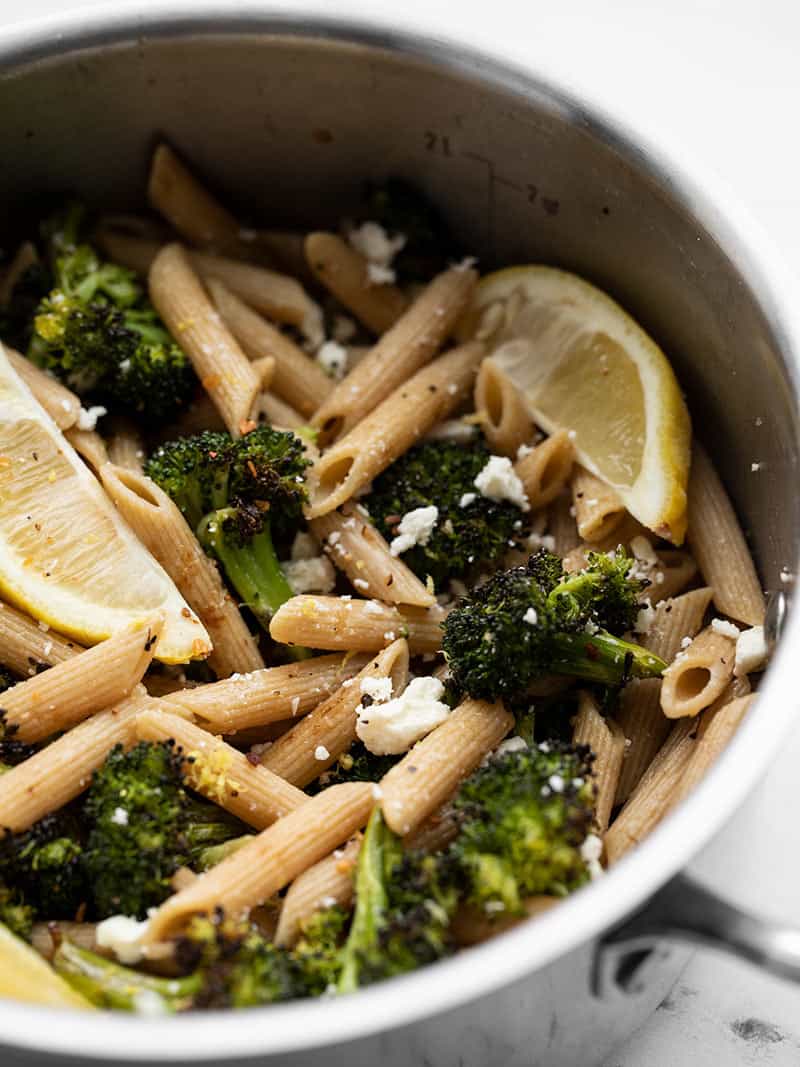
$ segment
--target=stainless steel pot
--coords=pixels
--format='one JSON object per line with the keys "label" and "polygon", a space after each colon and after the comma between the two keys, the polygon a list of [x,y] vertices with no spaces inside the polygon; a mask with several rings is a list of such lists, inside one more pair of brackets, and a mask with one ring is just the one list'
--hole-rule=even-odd
{"label": "stainless steel pot", "polygon": [[[72,189],[96,203],[129,208],[140,202],[154,131],[164,132],[226,196],[265,224],[302,225],[337,221],[362,179],[398,173],[422,183],[485,266],[539,260],[574,268],[608,289],[662,342],[689,395],[696,430],[712,450],[749,530],[766,588],[782,589],[781,568],[795,569],[800,526],[796,493],[800,329],[788,283],[769,249],[715,182],[697,181],[637,135],[534,75],[455,46],[340,21],[271,15],[254,6],[229,12],[222,3],[201,13],[61,17],[0,42],[0,196],[3,238],[24,226],[34,191]],[[741,915],[679,874],[696,851],[718,832],[764,773],[796,713],[796,669],[790,658],[800,639],[798,614],[791,611],[755,710],[706,782],[642,846],[598,882],[518,931],[416,974],[334,1002],[300,1003],[237,1014],[171,1019],[72,1016],[0,1003],[0,1059],[5,1064],[37,1055],[155,1063],[175,1060],[373,1065],[595,1064],[646,1018],[672,986],[687,957],[675,940],[720,943],[793,977],[800,975],[800,934]],[[759,478],[748,476],[754,456],[766,465]]]}

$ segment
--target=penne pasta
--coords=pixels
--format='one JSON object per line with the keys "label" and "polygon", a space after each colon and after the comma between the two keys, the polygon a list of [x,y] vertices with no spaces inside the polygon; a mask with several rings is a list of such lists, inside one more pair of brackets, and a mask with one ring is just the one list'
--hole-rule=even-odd
{"label": "penne pasta", "polygon": [[412,655],[439,652],[442,641],[441,623],[446,613],[437,606],[426,609],[406,608],[402,611],[396,607],[373,600],[358,600],[345,597],[298,595],[285,602],[274,615],[270,624],[270,635],[279,643],[319,649],[370,652],[382,649],[399,638],[406,638]]}
{"label": "penne pasta", "polygon": [[394,284],[370,284],[367,259],[336,234],[321,232],[312,232],[305,239],[305,255],[307,263],[316,279],[365,326],[374,333],[381,334],[390,329],[405,310],[407,302],[403,292]]}
{"label": "penne pasta", "polygon": [[263,391],[259,400],[259,411],[263,414],[270,425],[277,428],[292,429],[305,425],[306,421],[301,414],[274,394],[268,391]]}
{"label": "penne pasta", "polygon": [[168,244],[159,252],[150,270],[149,279],[150,297],[168,328],[190,359],[205,390],[212,398],[232,435],[239,436],[253,417],[261,385],[259,375],[247,359],[211,304],[183,248],[177,244]]}
{"label": "penne pasta", "polygon": [[72,427],[64,432],[64,436],[85,462],[97,473],[104,463],[108,463],[108,455],[105,442],[101,435],[94,431],[81,430],[76,427]]}
{"label": "penne pasta", "polygon": [[299,937],[304,923],[319,911],[332,906],[349,907],[354,897],[354,874],[361,843],[361,835],[357,835],[342,848],[337,850],[300,874],[291,884],[284,898],[275,935],[275,943],[280,946],[291,947]]}
{"label": "penne pasta", "polygon": [[53,1008],[94,1011],[95,1007],[53,970],[34,948],[10,932],[4,925],[0,923],[0,997]]}
{"label": "penne pasta", "polygon": [[567,432],[562,430],[555,433],[533,448],[515,464],[515,471],[521,481],[532,510],[536,510],[549,504],[559,496],[566,485],[573,467],[574,455],[574,448]]}
{"label": "penne pasta", "polygon": [[549,507],[547,528],[553,540],[553,551],[563,559],[574,549],[580,545],[581,541],[577,531],[577,526],[571,501],[571,492],[562,491],[554,499]]}
{"label": "penne pasta", "polygon": [[323,544],[324,549],[336,566],[344,572],[361,595],[393,604],[403,604],[418,607],[430,607],[436,603],[436,598],[419,579],[399,558],[392,556],[388,544],[382,535],[371,523],[363,510],[351,503],[346,503],[336,510],[311,521],[310,527]]}
{"label": "penne pasta", "polygon": [[519,449],[534,437],[535,428],[525,403],[515,385],[490,356],[481,363],[476,380],[474,392],[474,408],[484,434],[493,452],[515,458]]}
{"label": "penne pasta", "polygon": [[653,606],[665,599],[673,598],[684,591],[697,575],[697,565],[689,553],[678,549],[667,549],[656,552],[658,562],[649,577],[651,583],[644,594]]}
{"label": "penne pasta", "polygon": [[368,654],[341,654],[337,653],[275,667],[241,673],[217,682],[171,693],[166,702],[175,705],[199,719],[203,727],[231,735],[260,726],[305,715],[340,688],[343,682],[355,676],[369,661]]}
{"label": "penne pasta", "polygon": [[591,773],[596,784],[595,821],[598,833],[602,834],[606,831],[614,804],[626,746],[626,738],[620,726],[613,720],[602,715],[594,698],[583,690],[580,694],[578,712],[573,722],[573,743],[577,745],[587,745],[595,755]]}
{"label": "penne pasta", "polygon": [[163,617],[156,616],[147,622],[137,622],[90,649],[12,687],[3,693],[0,714],[3,729],[17,740],[28,743],[44,740],[59,731],[66,731],[96,712],[116,704],[129,695],[142,678],[152,660],[163,625]]}
{"label": "penne pasta", "polygon": [[83,646],[37,622],[11,605],[0,603],[0,662],[16,674],[26,677],[34,675],[44,666],[51,666],[65,661],[83,651]]}
{"label": "penne pasta", "polygon": [[500,742],[514,724],[514,717],[505,710],[501,702],[491,703],[467,698],[460,704],[441,725],[416,744],[401,760],[390,769],[380,782],[381,806],[386,823],[392,831],[400,835],[412,834],[449,797],[459,784]]}
{"label": "penne pasta", "polygon": [[357,709],[362,702],[361,682],[366,678],[391,677],[393,695],[399,695],[405,688],[408,676],[408,647],[406,641],[398,640],[376,656],[351,680],[344,683],[339,690],[278,739],[266,750],[261,759],[261,764],[299,788],[303,788],[332,766],[343,753],[349,750],[356,737]]}
{"label": "penne pasta", "polygon": [[736,640],[714,631],[713,627],[707,627],[677,656],[664,673],[662,681],[660,699],[662,711],[670,719],[693,716],[711,705],[724,689],[732,676],[735,659]]}
{"label": "penne pasta", "polygon": [[484,352],[481,342],[472,342],[448,352],[417,373],[387,397],[348,433],[325,452],[312,470],[316,491],[306,512],[308,518],[315,518],[334,510],[364,488],[438,422],[447,417],[467,395]]}
{"label": "penne pasta", "polygon": [[208,283],[209,292],[223,320],[248,357],[253,360],[269,357],[275,360],[275,368],[270,387],[280,398],[308,418],[322,404],[333,388],[333,382],[325,373],[321,366],[279,330],[253,310],[220,281],[211,278]]}
{"label": "penne pasta", "polygon": [[96,714],[63,735],[32,756],[0,776],[0,828],[14,832],[26,830],[45,815],[62,807],[89,787],[93,771],[101,765],[112,748],[118,743],[128,747],[135,742],[135,714],[146,707],[151,698],[137,693],[116,707]]}
{"label": "penne pasta", "polygon": [[44,958],[50,960],[55,952],[60,938],[65,938],[78,947],[92,951],[102,955],[109,951],[97,945],[96,940],[96,924],[92,923],[60,920],[56,922],[38,922],[33,925],[31,937],[31,946]]}
{"label": "penne pasta", "polygon": [[[335,388],[314,416],[313,423],[320,431],[320,444],[324,445],[350,432],[363,420],[367,421],[371,413],[383,409],[383,418],[388,413],[383,404],[393,397],[395,404],[402,388],[409,388],[422,367],[429,362],[448,337],[471,296],[477,277],[474,271],[450,270],[436,277],[392,327],[380,339],[370,352]],[[427,423],[416,436],[421,436],[437,422],[442,420],[456,405],[451,405]],[[463,346],[463,351],[485,352],[481,343]]]}
{"label": "penne pasta", "polygon": [[702,779],[729,743],[755,698],[755,694],[748,694],[724,703],[704,714],[699,727],[697,739],[685,766],[683,773],[671,800],[673,806],[688,795]]}
{"label": "penne pasta", "polygon": [[762,589],[742,531],[727,493],[705,450],[694,441],[688,491],[689,525],[689,542],[705,582],[713,589],[714,603],[718,611],[750,626],[763,625],[765,608]]}
{"label": "penne pasta", "polygon": [[202,621],[212,639],[213,647],[208,662],[219,675],[255,670],[264,666],[257,644],[243,620],[237,606],[225,588],[215,565],[205,554],[177,506],[154,482],[143,474],[106,463],[100,470],[102,484],[127,523],[172,579],[180,592]]}
{"label": "penne pasta", "polygon": [[402,839],[405,848],[422,849],[426,851],[434,852],[443,851],[458,834],[458,823],[454,813],[446,803],[430,815],[413,831]]}
{"label": "penne pasta", "polygon": [[117,419],[115,423],[114,430],[108,442],[107,447],[109,461],[116,466],[137,473],[142,473],[145,456],[144,442],[136,427],[126,420]]}
{"label": "penne pasta", "polygon": [[617,493],[603,481],[581,466],[577,466],[572,474],[571,487],[578,533],[583,540],[591,542],[599,541],[613,534],[627,513]]}
{"label": "penne pasta", "polygon": [[219,906],[232,916],[237,916],[268,899],[303,872],[345,842],[366,823],[374,806],[373,786],[368,783],[347,783],[332,786],[318,794],[262,832],[235,853],[198,877],[192,885],[171,897],[152,916],[144,939],[148,943],[158,942],[173,934],[194,914],[211,912]]}
{"label": "penne pasta", "polygon": [[48,413],[60,430],[64,431],[75,426],[78,421],[82,407],[80,399],[70,390],[37,366],[33,362],[10,347],[4,346],[5,353],[14,370],[23,380],[39,403]]}
{"label": "penne pasta", "polygon": [[137,739],[148,741],[174,741],[181,752],[183,760],[182,769],[187,785],[257,829],[262,830],[306,802],[309,798],[302,791],[263,767],[250,762],[246,756],[222,740],[179,716],[152,708],[137,713],[135,725]]}

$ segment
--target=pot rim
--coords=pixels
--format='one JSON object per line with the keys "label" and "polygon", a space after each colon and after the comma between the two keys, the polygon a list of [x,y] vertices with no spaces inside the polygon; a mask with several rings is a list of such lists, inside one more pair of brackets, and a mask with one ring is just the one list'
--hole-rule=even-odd
{"label": "pot rim", "polygon": [[[795,717],[793,643],[800,647],[800,612],[790,611],[781,641],[761,687],[755,713],[747,718],[726,752],[691,797],[611,871],[536,920],[452,958],[351,996],[250,1009],[246,1017],[227,1011],[164,1019],[98,1013],[90,1016],[0,1000],[0,1038],[6,1045],[48,1053],[117,1060],[197,1061],[290,1052],[350,1041],[426,1018],[497,990],[593,939],[637,907],[674,874],[722,827],[767,769]],[[200,0],[187,11],[162,0],[142,12],[128,0],[110,17],[95,9],[73,11],[18,25],[0,40],[0,77],[19,67],[82,50],[150,38],[193,36],[226,38],[260,33],[363,45],[396,53],[529,98],[533,97],[564,113],[676,196],[705,226],[752,289],[780,345],[795,401],[800,403],[800,316],[793,311],[795,283],[770,241],[717,176],[667,154],[629,120],[613,117],[572,90],[562,89],[565,81],[486,54],[456,39],[396,28],[409,15],[332,17],[314,10],[267,11],[255,0],[243,0],[232,15],[223,0]],[[797,560],[785,561],[794,573]]]}

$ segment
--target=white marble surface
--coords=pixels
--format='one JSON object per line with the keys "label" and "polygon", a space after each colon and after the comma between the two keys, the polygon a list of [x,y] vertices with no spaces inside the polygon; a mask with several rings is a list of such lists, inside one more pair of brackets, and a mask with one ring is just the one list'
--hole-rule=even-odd
{"label": "white marble surface", "polygon": [[[800,141],[797,133],[800,110],[800,7],[795,0],[563,0],[492,0],[491,4],[464,0],[360,0],[332,3],[271,0],[272,8],[372,15],[449,36],[456,36],[557,75],[646,128],[652,138],[664,140],[721,173],[794,267],[800,262]],[[650,1021],[607,1061],[606,1067],[724,1067],[735,1064],[792,1067],[800,1062],[800,992],[713,952],[699,951],[674,992]],[[800,836],[785,814],[796,802],[800,733],[759,793],[736,818],[733,828],[695,863],[695,870],[747,907],[797,921],[797,884],[800,879]],[[25,5],[0,0],[0,26],[66,8],[65,0],[26,0]]]}

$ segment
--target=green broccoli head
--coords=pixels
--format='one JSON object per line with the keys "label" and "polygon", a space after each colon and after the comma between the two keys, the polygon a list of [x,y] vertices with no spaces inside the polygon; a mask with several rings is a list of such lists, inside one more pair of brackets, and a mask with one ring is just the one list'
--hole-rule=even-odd
{"label": "green broccoli head", "polygon": [[398,760],[399,756],[391,755],[378,756],[370,752],[362,742],[356,740],[347,752],[342,754],[334,765],[322,774],[317,780],[306,787],[306,792],[312,794],[331,785],[347,782],[378,782]]}
{"label": "green broccoli head", "polygon": [[614,559],[594,552],[586,569],[576,574],[563,574],[554,585],[557,558],[539,551],[526,565],[497,573],[462,600],[443,622],[443,646],[455,685],[478,699],[512,698],[523,694],[532,681],[546,673],[566,674],[607,685],[621,685],[630,677],[659,677],[667,664],[641,647],[608,632],[609,625],[621,632],[632,626],[644,583],[628,574],[633,561],[618,552]]}
{"label": "green broccoli head", "polygon": [[291,952],[296,996],[319,996],[336,989],[342,966],[342,945],[350,918],[346,910],[338,906],[332,906],[315,912],[301,924],[300,935]]}
{"label": "green broccoli head", "polygon": [[15,935],[25,940],[30,940],[33,924],[36,917],[35,910],[31,905],[25,903],[22,893],[18,889],[9,887],[0,881],[0,922],[10,930]]}
{"label": "green broccoli head", "polygon": [[590,874],[580,849],[592,829],[595,793],[591,777],[591,754],[589,748],[545,741],[540,745],[496,755],[462,784],[452,804],[460,830],[449,851],[459,865],[467,882],[466,900],[488,911],[521,913],[524,899],[537,894],[563,896],[587,882]]}
{"label": "green broccoli head", "polygon": [[64,810],[46,816],[27,831],[5,835],[0,841],[0,881],[12,886],[37,919],[74,919],[86,904],[90,893],[83,862],[83,831],[78,819],[70,810]]}
{"label": "green broccoli head", "polygon": [[466,447],[453,442],[433,440],[412,448],[374,480],[372,491],[364,502],[377,528],[390,541],[396,534],[398,525],[404,514],[417,508],[437,506],[438,514],[436,524],[426,544],[417,544],[402,553],[402,560],[424,581],[429,574],[438,589],[448,578],[459,578],[502,556],[514,542],[513,538],[522,525],[522,511],[515,505],[506,501],[497,502],[480,495],[473,482],[490,458],[490,451],[481,439]]}

